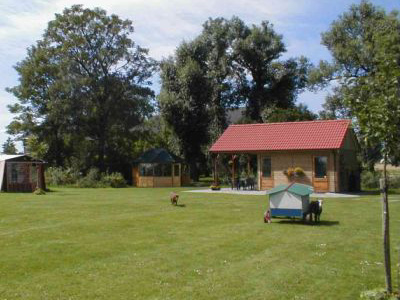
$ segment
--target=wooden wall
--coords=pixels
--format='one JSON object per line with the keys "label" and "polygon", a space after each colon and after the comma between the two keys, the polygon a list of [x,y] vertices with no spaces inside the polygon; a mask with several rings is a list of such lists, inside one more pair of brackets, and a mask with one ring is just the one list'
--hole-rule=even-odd
{"label": "wooden wall", "polygon": [[[4,176],[5,176],[5,181],[4,185],[6,191],[11,192],[33,192],[38,187],[42,189],[46,189],[45,181],[44,176],[44,167],[42,163],[26,162],[20,162],[16,161],[8,162],[6,161]],[[18,173],[17,182],[13,182],[12,177],[11,171],[13,166],[15,167]]]}
{"label": "wooden wall", "polygon": [[[287,184],[292,181],[282,172],[290,168],[299,167],[303,169],[306,176],[293,179],[296,182],[314,186],[316,191],[325,192],[329,191],[334,192],[338,191],[338,183],[337,161],[335,166],[335,153],[331,150],[324,151],[287,151],[283,152],[277,151],[272,151],[258,154],[258,159],[259,165],[258,172],[260,187],[261,190],[267,190],[281,184]],[[328,160],[327,173],[327,177],[323,179],[317,179],[314,175],[314,156],[327,156]],[[266,178],[262,177],[262,161],[263,157],[271,157],[271,164],[272,174],[271,178]]]}

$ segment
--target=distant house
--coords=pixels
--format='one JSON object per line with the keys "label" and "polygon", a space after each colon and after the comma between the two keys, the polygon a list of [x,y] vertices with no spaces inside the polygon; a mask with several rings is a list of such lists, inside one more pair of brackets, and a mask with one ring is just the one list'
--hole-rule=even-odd
{"label": "distant house", "polygon": [[27,155],[0,155],[0,190],[10,192],[33,192],[37,187],[45,189],[44,166],[44,162],[33,158]]}
{"label": "distant house", "polygon": [[178,187],[190,183],[189,167],[182,159],[162,148],[158,148],[156,149],[151,149],[142,154],[139,158],[134,161],[134,165],[132,169],[133,181],[133,185],[139,187]]}
{"label": "distant house", "polygon": [[[316,192],[335,192],[356,191],[360,189],[360,168],[357,160],[358,142],[348,120],[328,120],[320,121],[291,122],[256,124],[230,125],[209,151],[215,156],[222,153],[232,155],[233,171],[235,163],[235,154],[248,154],[257,156],[257,181],[259,189],[264,190],[270,189],[282,184],[287,184],[293,181],[313,186]],[[290,168],[300,168],[304,171],[302,176],[290,176],[283,174]]]}

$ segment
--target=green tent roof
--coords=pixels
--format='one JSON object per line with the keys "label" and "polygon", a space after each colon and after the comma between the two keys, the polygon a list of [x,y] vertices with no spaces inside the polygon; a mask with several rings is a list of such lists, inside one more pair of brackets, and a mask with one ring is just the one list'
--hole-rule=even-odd
{"label": "green tent roof", "polygon": [[301,196],[305,196],[310,194],[313,193],[313,188],[310,186],[302,184],[296,183],[292,183],[288,185],[279,185],[272,189],[267,191],[267,195],[278,193],[283,191],[287,191]]}
{"label": "green tent roof", "polygon": [[175,155],[162,148],[155,148],[157,149],[152,149],[148,150],[145,152],[138,158],[133,162],[135,163],[181,163],[182,159]]}

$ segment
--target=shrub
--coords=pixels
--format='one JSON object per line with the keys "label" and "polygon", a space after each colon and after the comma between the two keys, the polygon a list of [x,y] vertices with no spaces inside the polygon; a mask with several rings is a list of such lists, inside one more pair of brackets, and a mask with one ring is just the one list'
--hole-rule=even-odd
{"label": "shrub", "polygon": [[108,187],[119,188],[126,187],[127,184],[121,173],[117,173],[117,172],[109,174],[102,173],[96,168],[91,168],[86,175],[87,176],[82,176],[81,173],[71,168],[64,169],[60,167],[51,167],[46,170],[46,182],[50,185],[70,185],[82,188],[93,188]]}
{"label": "shrub", "polygon": [[116,188],[122,188],[127,186],[125,185],[127,185],[125,180],[121,173],[115,172],[114,173],[108,174],[103,175],[101,181],[104,186]]}
{"label": "shrub", "polygon": [[102,178],[100,171],[96,168],[91,168],[85,177],[82,178],[78,180],[77,185],[78,187],[85,188],[90,188],[103,187],[101,181],[101,176]]}
{"label": "shrub", "polygon": [[392,188],[400,188],[400,176],[390,176],[389,179],[389,187]]}
{"label": "shrub", "polygon": [[381,177],[380,173],[379,172],[363,171],[361,175],[361,185],[364,190],[366,188],[369,189],[379,188],[379,180]]}
{"label": "shrub", "polygon": [[50,167],[48,168],[47,168],[45,173],[46,181],[49,185],[72,185],[77,183],[81,176],[79,172],[77,170],[70,168],[64,169],[60,167]]}

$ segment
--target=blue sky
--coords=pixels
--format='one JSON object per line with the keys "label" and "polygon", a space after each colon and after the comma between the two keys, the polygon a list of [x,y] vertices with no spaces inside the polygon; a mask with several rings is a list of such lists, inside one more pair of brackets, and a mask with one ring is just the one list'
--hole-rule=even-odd
{"label": "blue sky", "polygon": [[[208,18],[237,16],[249,24],[258,24],[265,19],[273,23],[277,32],[283,35],[287,50],[284,57],[307,56],[314,64],[323,59],[330,60],[329,52],[320,43],[320,33],[329,29],[329,25],[341,14],[349,9],[350,5],[360,1],[334,0],[95,0],[83,0],[79,1],[63,0],[0,0],[0,130],[0,146],[7,138],[5,128],[11,121],[13,117],[8,111],[7,105],[17,102],[15,98],[4,90],[18,84],[18,76],[13,67],[18,62],[26,57],[26,49],[41,37],[48,21],[53,19],[55,13],[61,13],[64,8],[76,4],[82,4],[89,8],[100,7],[123,18],[131,19],[135,28],[135,32],[132,37],[139,45],[150,49],[150,55],[157,59],[173,54],[174,50],[183,39],[190,40],[201,32],[201,26]],[[328,91],[322,91],[317,93],[305,92],[299,96],[298,102],[305,103],[312,110],[318,113]],[[370,1],[382,7],[387,11],[400,8],[398,0]],[[157,93],[159,82],[154,82],[154,88]]]}

